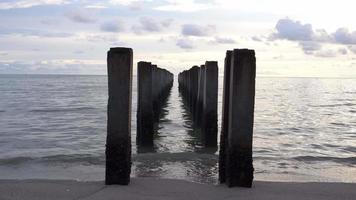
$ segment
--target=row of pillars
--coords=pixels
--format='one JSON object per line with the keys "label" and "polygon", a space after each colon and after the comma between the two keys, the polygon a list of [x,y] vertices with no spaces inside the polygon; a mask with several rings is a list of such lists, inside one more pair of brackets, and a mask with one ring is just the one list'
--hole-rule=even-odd
{"label": "row of pillars", "polygon": [[173,84],[174,75],[165,69],[158,68],[157,65],[153,65],[149,62],[138,62],[138,72],[137,76],[138,82],[137,121],[137,139],[136,137],[137,144],[144,146],[153,146],[154,129],[154,125],[159,121],[160,112],[164,102],[168,97]]}
{"label": "row of pillars", "polygon": [[187,107],[190,112],[194,122],[195,127],[200,128],[203,142],[206,147],[217,147],[217,116],[218,82],[218,65],[216,61],[206,61],[205,64],[200,67],[194,66],[190,69],[179,73],[178,78],[179,86],[179,90],[183,97],[185,103]]}
{"label": "row of pillars", "polygon": [[[219,183],[225,183],[230,187],[236,186],[251,187],[253,179],[252,146],[254,113],[255,91],[256,61],[254,50],[245,49],[235,49],[231,51],[227,51],[225,60],[224,73],[223,100],[222,121],[219,158]],[[117,184],[126,185],[130,182],[131,162],[131,123],[132,65],[132,48],[111,48],[108,54],[108,84],[109,88],[106,157],[106,184]],[[192,68],[179,74],[179,86],[192,114],[195,121],[200,121],[201,127],[206,126],[205,138],[215,138],[216,144],[217,120],[217,79],[218,71],[217,62],[206,62],[204,66]],[[150,90],[144,91],[151,91],[151,99],[148,104],[154,108],[154,98],[155,80],[161,80],[154,73],[149,76],[151,81]],[[163,92],[173,82],[173,74],[156,69],[168,77],[160,87]],[[139,62],[139,74],[145,73],[140,71],[141,65],[145,69],[149,68],[154,72],[155,67],[149,63]],[[139,79],[139,90],[144,88],[146,79]],[[155,114],[150,118],[155,119]]]}

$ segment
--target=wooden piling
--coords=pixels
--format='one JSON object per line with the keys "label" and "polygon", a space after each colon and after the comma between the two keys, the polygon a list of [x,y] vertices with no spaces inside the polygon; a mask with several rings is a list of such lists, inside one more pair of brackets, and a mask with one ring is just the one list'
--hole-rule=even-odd
{"label": "wooden piling", "polygon": [[181,72],[178,77],[179,83],[179,90],[182,95],[184,103],[190,112],[196,128],[200,128],[202,134],[203,142],[206,147],[217,147],[217,103],[218,81],[218,67],[216,61],[207,61],[205,65],[203,65],[199,68],[198,66],[193,66],[191,69]]}
{"label": "wooden piling", "polygon": [[153,146],[154,124],[153,99],[152,90],[152,68],[151,63],[147,62],[138,62],[138,72],[137,76],[138,80],[138,86],[137,117],[137,135],[136,140],[139,145],[146,146]]}
{"label": "wooden piling", "polygon": [[228,148],[227,143],[227,142],[229,115],[230,85],[230,77],[231,61],[231,57],[232,51],[227,51],[226,54],[224,66],[224,72],[223,89],[222,110],[222,115],[221,128],[220,139],[219,160],[219,179],[220,183],[225,183],[226,177],[226,172],[225,168],[226,168],[225,164],[226,160],[226,149]]}
{"label": "wooden piling", "polygon": [[132,71],[133,53],[131,48],[111,48],[107,56],[108,84],[108,92],[107,121],[106,155],[105,184],[109,185],[113,184],[128,185],[130,181],[131,163],[131,111],[132,77]]}
{"label": "wooden piling", "polygon": [[231,56],[231,63],[229,97],[229,107],[228,128],[227,147],[225,147],[226,155],[226,162],[225,166],[226,182],[229,187],[237,186],[244,187],[251,187],[252,185],[254,167],[253,169],[252,152],[253,126],[254,118],[255,88],[256,64],[255,54],[254,50],[242,49],[234,49]]}
{"label": "wooden piling", "polygon": [[207,61],[205,64],[205,73],[204,71],[205,77],[204,81],[203,102],[203,106],[202,129],[202,133],[204,140],[205,146],[213,147],[217,146],[217,103],[218,81],[218,66],[216,61]]}
{"label": "wooden piling", "polygon": [[136,140],[138,145],[145,146],[153,146],[154,141],[153,140],[154,138],[155,128],[159,120],[161,109],[168,97],[173,83],[173,74],[166,70],[158,67],[148,62],[138,62],[138,72],[137,76],[138,80],[138,102],[137,111],[137,136]]}

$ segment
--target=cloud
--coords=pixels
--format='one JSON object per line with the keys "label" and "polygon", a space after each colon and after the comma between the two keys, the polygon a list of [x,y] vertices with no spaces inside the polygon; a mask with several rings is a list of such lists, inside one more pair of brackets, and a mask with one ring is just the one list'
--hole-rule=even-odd
{"label": "cloud", "polygon": [[50,26],[57,25],[61,23],[59,20],[55,19],[44,19],[40,21],[41,23],[42,24]]}
{"label": "cloud", "polygon": [[105,32],[120,32],[124,31],[125,27],[124,29],[124,23],[120,20],[117,20],[113,21],[109,21],[102,24],[101,23],[100,29]]}
{"label": "cloud", "polygon": [[346,48],[342,48],[338,49],[338,51],[341,55],[345,55],[349,53],[348,52]]}
{"label": "cloud", "polygon": [[276,27],[275,28],[277,32],[273,34],[272,35],[272,39],[285,39],[295,41],[308,41],[312,40],[313,36],[313,32],[312,25],[310,24],[301,24],[301,22],[288,19],[280,19],[277,23]]}
{"label": "cloud", "polygon": [[356,45],[350,45],[349,44],[348,49],[354,53],[355,55],[356,53]]}
{"label": "cloud", "polygon": [[155,9],[160,11],[179,12],[194,12],[208,9],[213,8],[215,6],[213,1],[207,1],[187,0],[168,0],[167,3],[167,4],[156,7]]}
{"label": "cloud", "polygon": [[128,6],[132,4],[133,3],[140,2],[144,3],[142,2],[152,2],[152,0],[109,0],[109,3],[113,5],[121,5]]}
{"label": "cloud", "polygon": [[15,35],[28,36],[45,37],[56,38],[54,37],[61,38],[70,37],[74,35],[75,34],[63,32],[55,32],[43,30],[33,29],[3,29],[1,30],[0,31],[0,35]]}
{"label": "cloud", "polygon": [[215,43],[222,44],[234,44],[237,42],[233,39],[231,38],[217,37],[219,36],[215,37],[213,42]]}
{"label": "cloud", "polygon": [[132,27],[132,30],[137,34],[141,34],[145,32],[160,32],[169,27],[171,24],[173,20],[172,19],[168,19],[160,21],[157,21],[156,19],[149,17],[141,17],[139,21],[139,25],[136,25]]}
{"label": "cloud", "polygon": [[4,52],[0,51],[0,56],[7,56],[8,54],[8,52]]}
{"label": "cloud", "polygon": [[252,40],[258,42],[262,42],[263,41],[260,37],[256,36],[251,37]]}
{"label": "cloud", "polygon": [[182,27],[182,35],[187,36],[195,36],[200,37],[205,36],[209,36],[216,32],[216,27],[213,25],[208,25],[204,26],[193,24],[184,24]]}
{"label": "cloud", "polygon": [[329,49],[327,50],[323,50],[319,51],[314,54],[316,57],[325,57],[323,58],[336,57],[338,55],[338,51],[333,50]]}
{"label": "cloud", "polygon": [[302,49],[305,54],[309,55],[313,54],[313,52],[321,49],[322,47],[322,45],[320,43],[311,41],[301,41],[300,40],[299,45]]}
{"label": "cloud", "polygon": [[[351,32],[346,28],[341,28],[337,29],[334,33],[329,34],[323,29],[319,29],[314,31],[311,24],[302,24],[301,22],[292,20],[287,18],[288,19],[280,19],[277,23],[275,29],[276,31],[269,36],[269,40],[273,41],[274,40],[283,39],[291,41],[296,41],[302,49],[305,54],[309,55],[313,54],[320,57],[332,57],[338,54],[344,55],[347,54],[346,48],[338,51],[324,50],[321,51],[323,43],[328,43],[342,45],[352,45],[356,44],[356,31]],[[355,52],[350,50],[355,53]]]}
{"label": "cloud", "polygon": [[28,8],[36,6],[47,5],[58,5],[65,4],[71,2],[68,0],[13,0],[10,2],[1,2],[0,5],[0,10],[11,9]]}
{"label": "cloud", "polygon": [[177,46],[183,49],[192,49],[194,48],[193,43],[192,41],[187,38],[180,38],[182,39],[178,39],[176,43]]}
{"label": "cloud", "polygon": [[85,40],[91,42],[96,42],[94,43],[102,42],[107,43],[111,45],[125,45],[125,43],[120,40],[119,39],[117,35],[118,34],[113,34],[107,33],[103,34],[85,33],[87,34],[81,34],[78,39],[81,40]]}
{"label": "cloud", "polygon": [[350,31],[346,28],[338,28],[335,33],[332,34],[333,37],[336,43],[345,44],[349,45],[350,44],[356,44],[356,31],[352,32],[348,32]]}
{"label": "cloud", "polygon": [[92,4],[86,5],[85,8],[90,9],[105,9],[109,7],[107,6],[103,3],[94,3]]}
{"label": "cloud", "polygon": [[78,23],[94,23],[96,21],[87,11],[83,10],[73,10],[66,13],[65,16],[72,21]]}

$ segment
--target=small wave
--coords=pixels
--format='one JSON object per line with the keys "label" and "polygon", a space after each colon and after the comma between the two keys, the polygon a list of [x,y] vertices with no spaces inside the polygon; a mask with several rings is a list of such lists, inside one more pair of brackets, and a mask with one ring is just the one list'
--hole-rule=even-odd
{"label": "small wave", "polygon": [[348,106],[356,106],[356,104],[354,103],[343,103],[339,104],[332,104],[318,105],[309,105],[312,107],[333,107]]}
{"label": "small wave", "polygon": [[[105,155],[76,154],[72,154],[70,155],[56,155],[40,157],[16,157],[10,158],[0,159],[0,165],[19,165],[29,163],[57,164],[69,164],[92,165],[105,165]],[[218,155],[213,154],[193,153],[185,152],[180,153],[153,153],[133,154],[131,159],[135,162],[145,161],[176,162],[180,162],[197,161],[195,160],[204,161],[217,161]]]}
{"label": "small wave", "polygon": [[67,108],[51,109],[34,109],[29,111],[32,112],[39,113],[56,112],[71,112],[87,110],[92,110],[96,108],[90,107],[76,107],[74,108]]}
{"label": "small wave", "polygon": [[105,160],[105,156],[95,156],[87,154],[74,154],[70,155],[57,155],[41,157],[16,157],[10,158],[0,159],[0,165],[18,165],[35,162],[35,163],[54,164],[52,163],[59,164],[67,164],[72,163],[86,165],[100,165],[104,164]]}
{"label": "small wave", "polygon": [[218,155],[214,154],[201,153],[187,152],[182,152],[180,153],[151,153],[135,154],[133,155],[133,159],[134,161],[143,160],[154,160],[178,162],[183,161],[193,161],[198,159],[203,160],[216,160],[218,159]]}
{"label": "small wave", "polygon": [[0,113],[7,112],[4,110],[0,110]]}
{"label": "small wave", "polygon": [[36,159],[35,158],[29,157],[13,157],[15,158],[10,158],[0,159],[0,165],[16,165],[31,161],[32,160]]}
{"label": "small wave", "polygon": [[338,157],[320,156],[299,156],[292,158],[298,161],[309,162],[319,162],[330,161],[342,164],[347,164],[356,165],[356,157]]}
{"label": "small wave", "polygon": [[333,122],[329,124],[341,127],[349,127],[349,125],[344,123],[338,122]]}
{"label": "small wave", "polygon": [[344,147],[343,149],[348,152],[356,153],[356,147],[352,146],[346,146],[348,147]]}

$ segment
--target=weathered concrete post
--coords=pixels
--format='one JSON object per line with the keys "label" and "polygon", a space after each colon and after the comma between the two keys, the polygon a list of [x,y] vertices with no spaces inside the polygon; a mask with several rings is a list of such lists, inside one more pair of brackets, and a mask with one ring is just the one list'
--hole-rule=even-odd
{"label": "weathered concrete post", "polygon": [[151,63],[147,62],[138,62],[138,72],[137,76],[138,80],[138,99],[137,104],[138,102],[137,111],[137,143],[141,145],[153,146],[154,122],[153,102],[152,91],[152,70]]}
{"label": "weathered concrete post", "polygon": [[132,75],[133,53],[131,48],[111,48],[107,57],[108,83],[108,92],[107,123],[106,155],[106,165],[105,184],[109,185],[112,184],[128,185],[130,181],[131,163],[131,113]]}
{"label": "weathered concrete post", "polygon": [[205,73],[203,99],[203,109],[202,126],[202,130],[204,141],[206,146],[213,147],[217,146],[217,103],[218,81],[218,65],[216,61],[206,61],[205,66]]}
{"label": "weathered concrete post", "polygon": [[252,185],[254,167],[253,169],[252,152],[253,126],[254,118],[255,88],[256,64],[255,54],[254,50],[242,49],[234,49],[232,55],[231,62],[230,85],[229,114],[227,143],[226,166],[226,182],[229,187],[237,186],[246,187],[251,187]]}
{"label": "weathered concrete post", "polygon": [[229,116],[229,111],[230,89],[230,77],[231,61],[231,57],[232,51],[227,51],[226,54],[224,66],[224,71],[223,90],[222,111],[222,116],[221,129],[220,140],[219,161],[219,179],[220,183],[225,183],[226,177],[226,172],[225,168],[226,160],[226,149],[228,148],[227,143],[228,128]]}

